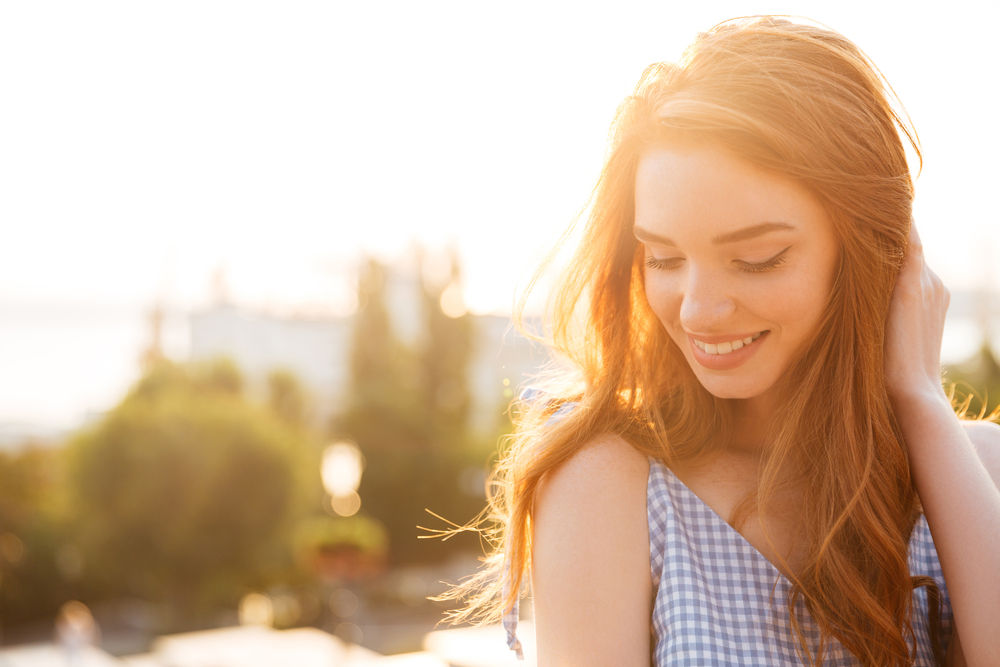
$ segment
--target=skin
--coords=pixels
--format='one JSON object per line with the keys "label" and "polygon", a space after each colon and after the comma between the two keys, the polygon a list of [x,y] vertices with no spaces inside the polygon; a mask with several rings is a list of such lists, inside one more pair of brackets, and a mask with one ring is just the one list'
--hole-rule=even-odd
{"label": "skin", "polygon": [[940,349],[944,318],[949,299],[948,291],[924,260],[920,238],[913,227],[907,257],[894,292],[889,314],[886,349],[887,385],[908,448],[913,477],[932,534],[950,594],[960,644],[951,655],[952,664],[1000,665],[1000,640],[995,628],[1000,614],[1000,494],[1000,426],[983,422],[964,426],[954,415],[940,383]]}
{"label": "skin", "polygon": [[[677,146],[649,150],[640,162],[636,185],[636,233],[655,262],[646,269],[647,299],[673,340],[684,352],[699,380],[715,395],[740,401],[743,438],[711,464],[674,473],[722,517],[757,483],[756,454],[766,445],[758,425],[774,414],[774,389],[799,349],[816,328],[830,288],[838,248],[829,224],[815,200],[796,184],[758,169],[717,148]],[[905,437],[915,481],[947,581],[961,643],[953,641],[948,660],[951,665],[1000,665],[1000,645],[994,624],[1000,613],[1000,429],[989,423],[962,423],[955,417],[940,384],[940,344],[949,293],[926,264],[915,232],[894,293],[888,321],[886,367],[889,393]],[[615,434],[596,437],[544,481],[535,506],[532,573],[538,665],[649,665],[649,620],[654,592],[650,576],[645,492],[649,466],[643,456]],[[795,533],[792,522],[780,514],[761,518],[776,539],[770,544],[755,529],[756,521],[745,522],[744,536],[777,566],[795,569]],[[768,332],[740,364],[721,370],[696,349],[691,336],[712,343],[763,330]],[[766,221],[790,225],[729,243],[713,243],[713,239]],[[783,260],[772,265],[774,255],[786,249]],[[747,264],[769,267],[747,271]],[[784,505],[795,508],[794,496]]]}
{"label": "skin", "polygon": [[[720,150],[684,146],[650,149],[639,162],[636,183],[634,233],[645,247],[647,261],[645,279],[647,300],[673,341],[683,353],[702,385],[720,398],[739,399],[741,420],[736,432],[745,434],[741,444],[751,450],[763,446],[756,429],[774,412],[774,388],[817,329],[831,290],[839,246],[822,206],[801,186],[755,167]],[[759,340],[729,355],[706,354],[697,344],[739,341],[760,334]],[[716,368],[717,364],[737,361],[743,356],[748,357],[733,368]]]}

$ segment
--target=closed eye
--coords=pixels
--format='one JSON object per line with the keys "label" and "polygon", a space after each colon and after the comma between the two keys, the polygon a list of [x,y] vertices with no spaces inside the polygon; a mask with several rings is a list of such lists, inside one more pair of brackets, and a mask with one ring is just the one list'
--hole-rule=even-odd
{"label": "closed eye", "polygon": [[782,250],[774,256],[760,263],[753,263],[740,260],[734,260],[741,270],[747,272],[754,273],[767,271],[783,264],[786,260],[785,255],[790,246]]}
{"label": "closed eye", "polygon": [[663,258],[657,258],[651,255],[646,257],[645,263],[648,268],[658,270],[668,270],[678,268],[683,260],[684,259],[679,257]]}

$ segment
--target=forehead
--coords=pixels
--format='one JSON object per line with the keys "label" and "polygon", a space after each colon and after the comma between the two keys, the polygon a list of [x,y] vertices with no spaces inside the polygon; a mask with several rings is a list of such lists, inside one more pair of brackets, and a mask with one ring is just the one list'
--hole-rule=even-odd
{"label": "forehead", "polygon": [[721,148],[680,144],[648,148],[640,157],[635,181],[635,225],[644,229],[672,236],[686,232],[700,235],[717,235],[762,222],[779,222],[788,224],[804,232],[832,232],[831,225],[821,204],[805,187],[788,178],[757,166]]}

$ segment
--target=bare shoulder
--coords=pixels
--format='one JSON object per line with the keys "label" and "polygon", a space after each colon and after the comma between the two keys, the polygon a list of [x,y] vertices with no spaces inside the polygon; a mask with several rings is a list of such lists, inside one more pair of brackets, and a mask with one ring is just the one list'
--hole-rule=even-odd
{"label": "bare shoulder", "polygon": [[973,445],[979,458],[999,488],[1000,486],[1000,425],[989,421],[977,420],[979,421],[962,421],[963,426]]}
{"label": "bare shoulder", "polygon": [[546,477],[539,491],[533,516],[532,579],[538,664],[555,665],[648,664],[651,603],[651,583],[646,505],[647,459],[622,438],[604,434],[593,439]]}
{"label": "bare shoulder", "polygon": [[543,480],[542,495],[559,494],[562,489],[572,494],[580,493],[584,487],[592,489],[608,485],[633,484],[638,481],[645,485],[648,472],[648,459],[617,434],[603,434],[587,442],[568,460]]}
{"label": "bare shoulder", "polygon": [[649,466],[646,458],[618,435],[608,434],[596,437],[582,446],[572,457],[543,478],[534,508],[535,542],[537,547],[535,557],[544,556],[546,544],[554,538],[561,543],[572,544],[575,548],[588,547],[596,550],[606,548],[607,537],[640,527],[646,530],[646,488]]}

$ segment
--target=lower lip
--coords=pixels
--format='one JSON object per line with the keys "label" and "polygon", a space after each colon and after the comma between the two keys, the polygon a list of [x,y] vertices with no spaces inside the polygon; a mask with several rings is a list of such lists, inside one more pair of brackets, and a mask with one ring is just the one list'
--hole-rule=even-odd
{"label": "lower lip", "polygon": [[694,339],[689,336],[691,350],[696,361],[702,366],[711,370],[731,370],[743,364],[754,354],[769,332],[765,331],[753,342],[727,354],[710,354],[702,350],[694,343]]}

